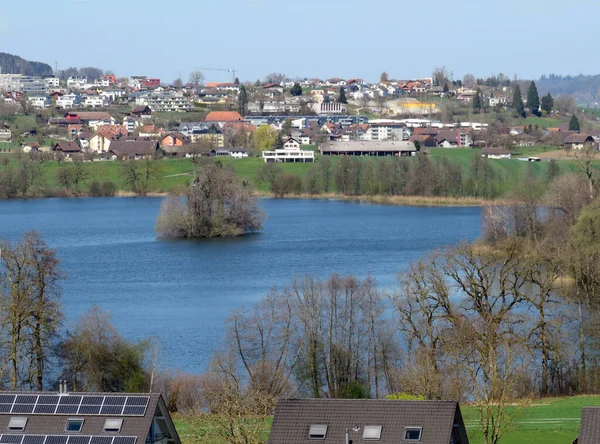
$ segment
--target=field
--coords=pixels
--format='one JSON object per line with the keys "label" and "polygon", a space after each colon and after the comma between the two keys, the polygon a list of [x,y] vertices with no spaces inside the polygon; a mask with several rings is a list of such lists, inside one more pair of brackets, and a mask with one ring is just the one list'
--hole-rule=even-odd
{"label": "field", "polygon": [[[515,407],[518,409],[514,422],[499,442],[503,444],[527,444],[531,443],[556,444],[566,444],[571,442],[578,434],[582,406],[600,406],[600,396],[579,396],[566,398],[551,398],[536,400],[523,407]],[[199,416],[187,416],[175,414],[174,418],[177,429],[184,444],[209,443],[226,443],[218,434],[218,421],[209,415]],[[461,407],[463,415],[468,431],[470,444],[483,444],[483,438],[480,430],[477,425],[477,410],[469,405]],[[262,439],[266,441],[272,418],[265,418]]]}
{"label": "field", "polygon": [[[576,170],[576,163],[572,157],[567,156],[565,151],[546,147],[529,147],[527,148],[518,148],[514,154],[514,158],[509,160],[490,160],[490,164],[502,177],[502,188],[507,191],[526,174],[532,174],[544,177],[548,170],[548,159],[553,158],[559,160],[558,165],[562,172],[570,172]],[[175,188],[189,185],[193,175],[193,165],[189,159],[163,159],[161,161],[160,179],[156,187],[157,192],[167,192]],[[253,157],[244,159],[219,158],[223,164],[231,167],[241,178],[246,180],[260,191],[268,191],[264,185],[256,184],[255,180],[258,173],[265,163],[262,158]],[[119,190],[128,191],[122,180],[121,166],[119,162],[108,162],[96,161],[87,164],[90,177],[88,183],[94,180],[114,182]],[[477,149],[463,148],[434,148],[429,150],[429,158],[434,159],[447,158],[461,166],[465,175],[469,174],[472,161],[481,152]],[[51,188],[58,188],[57,175],[58,162],[48,161],[43,164],[43,171],[44,183]],[[302,177],[313,164],[309,163],[285,163],[279,165],[288,173],[292,173]],[[536,156],[542,158],[543,162],[523,162],[518,157]],[[17,156],[0,152],[0,159],[7,155],[13,165],[17,162]],[[331,159],[333,166],[340,160],[334,155]],[[3,162],[0,162],[0,172],[4,167]],[[315,149],[311,145],[304,149]],[[376,162],[383,158],[374,158]],[[600,167],[600,159],[596,165]]]}

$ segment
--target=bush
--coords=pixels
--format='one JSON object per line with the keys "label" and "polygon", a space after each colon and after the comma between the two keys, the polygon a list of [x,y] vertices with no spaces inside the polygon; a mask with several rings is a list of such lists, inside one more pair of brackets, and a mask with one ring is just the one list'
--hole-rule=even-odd
{"label": "bush", "polygon": [[301,194],[303,185],[302,180],[299,176],[292,174],[288,173],[284,173],[277,177],[272,185],[272,192],[278,197],[283,197],[287,194]]}
{"label": "bush", "polygon": [[89,186],[89,192],[92,197],[101,197],[102,195],[102,190],[101,185],[99,181],[94,180]]}
{"label": "bush", "polygon": [[89,187],[89,192],[92,197],[113,197],[116,193],[116,186],[114,182],[110,181],[101,182],[94,180]]}

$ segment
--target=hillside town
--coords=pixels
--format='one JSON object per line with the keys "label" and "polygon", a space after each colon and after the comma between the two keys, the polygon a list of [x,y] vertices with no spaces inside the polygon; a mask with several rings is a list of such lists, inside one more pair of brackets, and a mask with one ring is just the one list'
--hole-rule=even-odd
{"label": "hillside town", "polygon": [[[195,73],[188,83],[165,85],[160,79],[141,76],[118,78],[111,74],[92,79],[75,75],[63,80],[53,76],[37,77],[15,74],[0,74],[0,92],[4,116],[11,112],[36,116],[38,124],[33,128],[21,128],[0,119],[0,141],[17,142],[22,152],[51,151],[68,159],[75,155],[87,154],[90,159],[138,158],[158,154],[171,157],[190,157],[196,155],[239,158],[262,154],[266,162],[314,162],[313,151],[299,150],[303,146],[326,147],[322,154],[375,155],[415,155],[428,148],[489,147],[490,156],[507,159],[512,148],[542,145],[568,149],[581,149],[585,144],[598,145],[598,132],[571,128],[568,123],[546,128],[530,125],[506,125],[500,120],[489,119],[489,114],[512,110],[516,83],[501,76],[452,82],[439,73],[434,77],[406,80],[388,80],[386,72],[378,83],[369,83],[359,79],[318,79],[290,80],[282,75],[270,75],[262,82],[242,84],[236,77],[233,82],[203,82],[204,73]],[[543,112],[539,106],[531,113],[550,116],[554,111],[550,108]],[[347,149],[340,151],[328,147],[345,142]],[[398,149],[387,142],[403,143],[407,150]],[[452,108],[465,114],[453,116]]]}

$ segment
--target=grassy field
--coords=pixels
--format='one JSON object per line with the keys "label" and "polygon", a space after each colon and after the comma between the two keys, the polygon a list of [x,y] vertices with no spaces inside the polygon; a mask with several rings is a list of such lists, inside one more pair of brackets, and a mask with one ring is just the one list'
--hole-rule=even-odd
{"label": "grassy field", "polygon": [[[514,422],[500,441],[503,444],[528,444],[532,443],[549,444],[569,444],[578,434],[582,406],[600,406],[600,396],[580,396],[566,398],[551,398],[536,400],[522,407],[515,407],[517,411]],[[187,416],[175,414],[174,418],[177,429],[184,444],[209,443],[219,444],[225,442],[219,434],[218,420],[209,415],[199,416]],[[468,431],[470,444],[483,444],[483,437],[481,431],[477,424],[477,411],[474,407],[466,405],[461,407],[463,415]],[[261,438],[265,441],[268,437],[268,431],[272,422],[272,418],[263,418],[264,427]]]}
{"label": "grassy field", "polygon": [[[534,156],[555,150],[555,148],[541,147],[518,148],[514,154],[515,158],[508,160],[490,160],[491,165],[503,178],[502,188],[508,190],[526,174],[545,175],[548,169],[548,162],[526,162],[516,159],[520,157]],[[161,164],[161,179],[157,185],[156,192],[167,192],[175,188],[189,185],[192,178],[193,165],[189,159],[162,159]],[[122,180],[121,166],[119,162],[105,162],[98,161],[91,163],[87,163],[90,176],[88,183],[94,180],[114,182],[119,190],[128,191]],[[245,159],[219,158],[222,163],[233,168],[238,175],[252,184],[260,191],[267,191],[265,187],[255,183],[256,176],[265,163],[262,158],[252,157]],[[429,150],[429,156],[433,159],[447,158],[460,165],[466,175],[474,158],[479,155],[480,150],[467,148],[434,148]],[[58,188],[57,175],[58,162],[48,161],[43,164],[44,183],[50,188]],[[313,164],[309,163],[285,163],[279,165],[288,173],[292,173],[302,177]],[[558,162],[559,168],[564,172],[574,171],[576,167],[574,160],[570,157]],[[0,159],[4,156],[10,156],[10,164],[14,165],[17,161],[16,155],[6,154],[0,151]],[[331,159],[333,165],[340,160],[334,155]],[[2,162],[0,162],[0,172],[4,167]],[[383,158],[374,158],[376,162]],[[600,167],[600,159],[596,165]]]}

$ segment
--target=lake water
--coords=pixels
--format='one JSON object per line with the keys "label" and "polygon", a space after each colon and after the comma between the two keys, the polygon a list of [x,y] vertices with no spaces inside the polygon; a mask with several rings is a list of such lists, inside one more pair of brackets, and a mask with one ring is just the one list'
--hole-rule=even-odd
{"label": "lake water", "polygon": [[435,248],[477,238],[481,231],[481,209],[471,207],[434,208],[381,206],[326,200],[262,199],[262,207],[268,216],[263,234],[228,240],[190,241],[166,241],[156,239],[154,227],[162,198],[97,198],[93,199],[60,199],[0,201],[0,237],[16,240],[28,230],[42,231],[47,244],[58,249],[68,280],[63,283],[63,304],[69,326],[94,303],[112,314],[113,322],[122,334],[131,338],[159,337],[163,353],[161,366],[196,372],[203,370],[222,339],[223,325],[232,309],[250,305],[275,286],[285,286],[295,276],[301,277],[307,274],[326,276],[335,271],[344,274],[373,275],[383,287],[394,284],[396,273]]}

